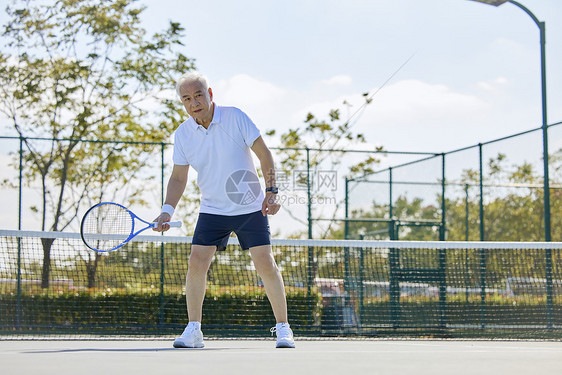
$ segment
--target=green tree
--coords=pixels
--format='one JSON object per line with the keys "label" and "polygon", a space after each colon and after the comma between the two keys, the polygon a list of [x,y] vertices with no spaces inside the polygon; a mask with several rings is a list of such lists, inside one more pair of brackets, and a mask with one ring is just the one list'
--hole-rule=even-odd
{"label": "green tree", "polygon": [[[505,154],[500,154],[488,160],[484,182],[484,239],[491,241],[544,241],[544,215],[542,178],[531,163],[510,164]],[[480,218],[479,173],[471,168],[463,171],[460,180],[447,187],[446,200],[446,240],[465,241],[468,227],[468,240],[475,241],[480,240]],[[358,221],[348,223],[348,235],[352,238],[357,238],[388,239],[389,228],[387,222],[375,222],[371,219],[388,219],[388,206],[374,202],[370,207],[353,210],[349,215]],[[441,221],[441,209],[433,204],[428,204],[418,197],[409,198],[400,195],[393,203],[393,215],[395,219],[414,221]],[[551,208],[553,241],[562,240],[562,233],[559,229],[562,215],[562,188],[561,183],[562,149],[550,155],[551,185]],[[437,226],[413,227],[400,232],[400,240],[438,240]],[[344,223],[333,229],[329,236],[335,238],[344,238]],[[460,188],[464,193],[464,186],[469,190],[468,201],[464,194],[452,194],[451,190]],[[438,195],[436,201],[441,202],[441,196]]]}
{"label": "green tree", "polygon": [[[284,203],[296,198],[304,198],[297,201],[310,203],[312,218],[333,219],[321,222],[314,221],[315,238],[328,238],[336,224],[336,218],[341,215],[344,198],[335,196],[332,187],[323,186],[320,173],[327,173],[341,181],[343,176],[337,173],[345,169],[347,177],[357,176],[372,172],[380,161],[374,154],[382,153],[383,148],[378,148],[353,165],[343,165],[345,151],[365,142],[365,137],[361,134],[352,132],[353,123],[340,117],[340,109],[334,109],[329,112],[329,119],[320,119],[309,112],[304,122],[306,126],[291,129],[280,135],[280,149],[276,159],[278,174],[277,183],[280,190],[281,207],[295,220],[307,226],[308,222],[297,215],[293,206]],[[304,264],[310,267],[308,277],[316,278],[324,267],[332,270],[332,260],[344,258],[342,248],[330,249],[316,249],[314,254],[307,252],[299,252],[297,257],[291,256],[290,261],[282,257],[280,253],[275,252],[275,257],[281,257],[278,263],[285,273],[292,273]],[[307,236],[307,230],[294,234],[295,237]],[[311,201],[307,201],[308,184],[310,184]],[[336,204],[314,204],[314,202],[324,202],[329,201]],[[276,131],[269,131],[268,136],[274,136]],[[368,104],[371,99],[366,99]]]}
{"label": "green tree", "polygon": [[[544,241],[544,215],[542,178],[529,162],[524,162],[518,165],[514,164],[510,165],[508,160],[504,154],[500,153],[495,157],[488,160],[488,172],[484,177],[484,240],[497,241]],[[469,215],[468,220],[470,240],[480,240],[480,234],[479,226],[480,222],[479,212],[480,195],[475,193],[479,188],[479,176],[477,172],[469,169],[464,171],[460,183],[468,186],[470,198],[468,202],[463,198],[447,200],[447,231],[449,240],[464,240],[466,236],[466,209],[468,204]],[[556,186],[556,180],[551,178],[551,184],[555,187],[551,189],[552,198],[551,202],[552,218],[556,217],[560,209],[558,196],[559,190]],[[551,162],[551,168],[556,171],[559,167],[556,156],[560,151],[553,155]],[[557,232],[553,225],[553,235]]]}
{"label": "green tree", "polygon": [[[357,239],[388,240],[391,236],[391,232],[401,240],[419,240],[434,241],[439,239],[439,230],[438,225],[431,225],[431,222],[438,222],[440,219],[441,209],[433,205],[426,205],[422,198],[415,197],[410,200],[407,196],[399,196],[393,203],[393,216],[394,222],[388,218],[388,205],[373,202],[370,207],[352,210],[350,214],[350,218],[355,220],[349,222],[347,228],[347,235],[348,239]],[[340,226],[335,228],[330,235],[331,238],[345,238],[345,223]]]}
{"label": "green tree", "polygon": [[[75,220],[83,204],[114,198],[118,194],[125,195],[128,203],[143,203],[142,192],[147,186],[134,181],[144,165],[153,164],[161,148],[141,142],[164,142],[182,119],[180,104],[162,91],[173,88],[178,75],[194,68],[193,61],[181,53],[183,29],[179,23],[170,22],[166,29],[149,36],[141,25],[140,16],[144,9],[132,0],[61,0],[53,2],[16,1],[6,8],[9,19],[3,27],[4,48],[0,53],[0,111],[11,120],[12,126],[24,140],[26,149],[24,160],[25,180],[28,185],[38,182],[41,187],[41,206],[33,208],[41,216],[41,230],[62,231]],[[48,287],[51,241],[44,241],[42,285]],[[88,264],[94,272],[98,258],[89,254]],[[49,141],[35,141],[32,137],[53,139]],[[102,143],[117,141],[138,143]]]}
{"label": "green tree", "polygon": [[[334,172],[333,177],[340,181],[345,177],[349,178],[373,172],[375,166],[379,164],[381,160],[376,156],[383,151],[383,147],[378,147],[360,161],[352,165],[342,166],[345,153],[355,145],[366,142],[364,134],[352,132],[353,123],[348,120],[341,119],[340,109],[332,109],[329,113],[329,119],[320,119],[310,112],[304,121],[305,126],[291,129],[279,135],[280,142],[278,155],[276,161],[280,174],[291,181],[277,179],[280,186],[280,194],[286,198],[293,196],[305,195],[307,191],[307,184],[310,183],[311,197],[312,202],[322,202],[330,198],[330,189],[323,189],[322,176],[317,172]],[[344,198],[337,198],[334,205],[328,209],[312,204],[312,216],[333,219],[341,214],[341,208],[344,202]],[[325,238],[332,232],[333,221],[328,224],[318,222],[314,223],[315,228],[320,234],[314,237]],[[282,204],[282,208],[295,220],[305,225],[309,223],[296,215],[290,206]],[[347,170],[346,177],[336,173],[343,169]],[[273,137],[277,133],[273,130],[266,134]],[[306,232],[295,233],[296,237],[304,236]],[[366,99],[366,104],[370,104],[370,99]]]}

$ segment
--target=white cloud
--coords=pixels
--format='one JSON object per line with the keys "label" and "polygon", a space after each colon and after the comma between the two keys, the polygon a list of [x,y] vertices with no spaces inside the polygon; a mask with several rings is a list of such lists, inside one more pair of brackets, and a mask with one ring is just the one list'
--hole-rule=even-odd
{"label": "white cloud", "polygon": [[416,80],[404,80],[382,89],[370,105],[372,112],[371,118],[376,122],[392,122],[398,124],[406,124],[411,125],[422,122],[439,124],[444,122],[448,123],[483,110],[488,106],[482,100],[475,96],[455,91],[443,84],[431,84]]}
{"label": "white cloud", "polygon": [[248,114],[263,132],[270,129],[277,128],[281,125],[286,125],[287,114],[291,109],[295,93],[291,93],[289,89],[277,86],[269,82],[258,79],[245,74],[239,74],[225,80],[221,80],[216,84],[211,84],[214,96],[214,100],[218,105],[233,106],[238,107]]}
{"label": "white cloud", "polygon": [[[372,97],[373,101],[353,117],[354,131],[365,135],[369,143],[382,145],[390,149],[443,151],[481,141],[482,129],[476,129],[490,113],[491,104],[474,94],[457,91],[446,85],[429,83],[418,80],[403,80],[387,85]],[[290,87],[284,87],[243,74],[219,82],[213,86],[216,102],[222,105],[234,105],[247,112],[262,131],[276,129],[278,135],[290,128],[301,127],[308,112],[322,119],[326,119],[331,109],[340,109],[342,121],[354,114],[365,101],[362,90],[345,96],[336,90],[325,100],[317,100],[328,96],[324,85],[314,85],[306,91]],[[499,87],[507,82],[506,78],[500,77],[487,83],[491,87]],[[345,82],[345,79],[333,77],[318,83],[333,81]],[[373,88],[369,93],[374,94],[377,88]],[[472,140],[469,136],[481,136]],[[344,101],[351,105],[343,105]]]}
{"label": "white cloud", "polygon": [[239,74],[228,79],[219,81],[214,92],[215,99],[222,105],[231,105],[243,108],[247,108],[256,109],[275,102],[283,102],[286,98],[288,90],[277,86],[269,82],[258,79],[245,74]]}
{"label": "white cloud", "polygon": [[352,79],[353,78],[348,75],[337,75],[333,77],[325,80],[321,80],[321,84],[329,86],[347,86],[351,85],[353,81]]}
{"label": "white cloud", "polygon": [[511,52],[517,55],[524,55],[526,50],[524,45],[517,41],[507,38],[503,37],[499,37],[494,40],[493,45],[492,43],[493,48],[500,48]]}
{"label": "white cloud", "polygon": [[[383,88],[375,95],[371,97],[373,101],[369,104],[354,117],[352,121],[357,121],[357,116],[362,116],[361,123],[400,125],[413,125],[423,123],[431,124],[448,123],[485,110],[489,107],[483,100],[473,95],[457,92],[444,85],[438,84],[431,84],[416,80],[402,80]],[[353,115],[365,102],[364,94],[356,93],[349,96],[340,96],[328,101],[312,103],[302,109],[298,116],[302,117],[306,113],[311,112],[321,116],[327,114],[330,109],[341,108],[342,117],[347,118]],[[348,109],[343,105],[344,101],[352,104]],[[374,94],[377,89],[370,90],[370,95]]]}
{"label": "white cloud", "polygon": [[499,77],[495,79],[490,81],[481,81],[476,84],[478,88],[488,92],[494,92],[501,88],[501,87],[506,85],[510,82],[507,78],[503,77]]}

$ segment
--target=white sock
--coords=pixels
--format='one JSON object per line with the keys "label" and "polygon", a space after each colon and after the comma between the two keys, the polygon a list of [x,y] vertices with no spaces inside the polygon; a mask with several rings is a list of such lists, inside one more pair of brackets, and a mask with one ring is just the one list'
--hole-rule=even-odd
{"label": "white sock", "polygon": [[200,330],[201,328],[201,323],[197,321],[193,321],[188,323],[188,327],[191,327],[197,330]]}

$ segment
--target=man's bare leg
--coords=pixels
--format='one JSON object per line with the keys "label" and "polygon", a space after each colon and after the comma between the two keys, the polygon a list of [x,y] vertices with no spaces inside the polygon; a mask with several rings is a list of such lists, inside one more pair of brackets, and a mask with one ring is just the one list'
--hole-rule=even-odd
{"label": "man's bare leg", "polygon": [[271,304],[277,323],[288,323],[287,310],[287,305],[283,280],[280,272],[273,257],[271,245],[264,245],[250,248],[250,253],[257,271],[264,283],[266,293]]}
{"label": "man's bare leg", "polygon": [[192,245],[189,259],[187,276],[186,277],[186,297],[189,322],[201,322],[202,316],[202,307],[205,295],[206,287],[207,273],[214,254],[216,250],[216,246]]}

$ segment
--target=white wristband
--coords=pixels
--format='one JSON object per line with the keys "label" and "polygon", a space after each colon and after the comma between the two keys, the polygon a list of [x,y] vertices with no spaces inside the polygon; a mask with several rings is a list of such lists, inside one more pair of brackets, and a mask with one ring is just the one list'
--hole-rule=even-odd
{"label": "white wristband", "polygon": [[168,204],[164,204],[161,210],[161,213],[166,213],[172,217],[175,211],[173,206]]}

